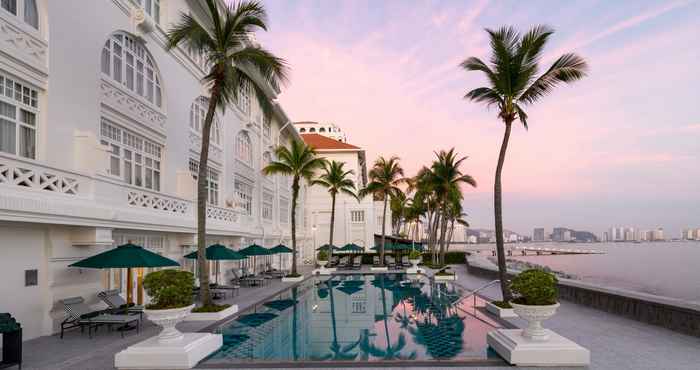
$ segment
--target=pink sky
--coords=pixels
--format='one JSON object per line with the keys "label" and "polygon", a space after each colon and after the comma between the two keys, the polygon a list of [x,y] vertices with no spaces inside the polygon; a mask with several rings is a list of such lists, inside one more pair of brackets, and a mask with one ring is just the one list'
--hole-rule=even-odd
{"label": "pink sky", "polygon": [[463,170],[476,178],[480,187],[466,192],[465,205],[473,226],[492,227],[492,197],[493,175],[503,130],[494,110],[461,99],[468,90],[484,85],[484,79],[474,71],[468,74],[456,66],[469,55],[488,60],[488,41],[482,28],[508,24],[523,30],[534,24],[546,23],[557,30],[545,54],[545,64],[563,52],[574,51],[585,57],[591,66],[590,77],[572,86],[563,86],[528,110],[530,131],[517,127],[512,135],[504,172],[506,227],[529,235],[533,227],[565,226],[597,232],[615,224],[649,228],[663,225],[674,235],[684,226],[700,227],[700,205],[698,159],[700,151],[700,117],[695,110],[700,99],[697,63],[700,58],[700,7],[696,1],[660,2],[536,2],[527,5],[516,1],[434,2],[312,1],[292,2],[267,1],[271,22],[271,32],[257,36],[265,45],[290,63],[293,79],[279,99],[293,120],[312,120],[337,123],[347,134],[351,143],[367,148],[368,157],[399,155],[409,175],[432,160],[434,150],[452,148],[469,157]]}

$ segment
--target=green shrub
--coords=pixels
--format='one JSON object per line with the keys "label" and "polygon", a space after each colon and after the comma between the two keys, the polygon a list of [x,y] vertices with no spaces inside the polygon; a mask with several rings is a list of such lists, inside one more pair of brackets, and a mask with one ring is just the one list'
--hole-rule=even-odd
{"label": "green shrub", "polygon": [[328,261],[328,254],[326,251],[322,250],[323,251],[319,251],[317,255],[317,260],[322,261]]}
{"label": "green shrub", "polygon": [[152,309],[169,309],[187,307],[193,303],[193,296],[194,276],[191,272],[171,269],[168,269],[149,273],[145,278],[143,284],[146,291],[153,301],[145,308]]}
{"label": "green shrub", "polygon": [[515,303],[530,305],[548,305],[555,304],[558,294],[557,285],[558,281],[555,275],[539,269],[530,269],[522,272],[513,279],[510,285],[511,288],[519,297],[514,300]]}
{"label": "green shrub", "polygon": [[512,309],[512,305],[508,302],[504,301],[492,301],[491,303],[496,306],[500,308],[507,309]]}
{"label": "green shrub", "polygon": [[421,252],[417,251],[418,250],[414,250],[409,253],[409,259],[414,260],[423,258]]}
{"label": "green shrub", "polygon": [[231,306],[230,304],[216,305],[218,304],[211,304],[213,305],[203,306],[197,307],[192,310],[192,312],[197,313],[211,313],[223,311]]}

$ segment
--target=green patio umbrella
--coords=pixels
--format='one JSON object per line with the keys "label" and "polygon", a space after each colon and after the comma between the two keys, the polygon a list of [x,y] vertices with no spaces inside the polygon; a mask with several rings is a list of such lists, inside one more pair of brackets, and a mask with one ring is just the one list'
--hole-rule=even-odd
{"label": "green patio umbrella", "polygon": [[125,244],[98,254],[84,259],[69,265],[71,267],[100,269],[109,268],[127,268],[127,303],[133,303],[132,290],[132,268],[181,266],[178,262],[155,253],[129,242]]}
{"label": "green patio umbrella", "polygon": [[[205,259],[210,260],[216,261],[216,269],[215,273],[216,279],[215,281],[218,285],[219,269],[219,260],[239,260],[246,259],[247,256],[237,252],[220,244],[214,244],[206,248],[205,253]],[[198,252],[194,251],[184,256],[184,258],[193,259],[198,259]]]}
{"label": "green patio umbrella", "polygon": [[241,323],[251,327],[257,327],[264,324],[279,316],[271,313],[253,313],[249,314],[240,316],[235,320]]}
{"label": "green patio umbrella", "polygon": [[358,286],[342,286],[338,288],[336,288],[336,289],[348,295],[352,295],[363,290],[362,287]]}
{"label": "green patio umbrella", "polygon": [[328,252],[330,247],[333,250],[339,250],[339,248],[333,245],[325,244],[322,245],[315,250],[320,251],[324,251]]}
{"label": "green patio umbrella", "polygon": [[349,243],[347,244],[341,248],[338,249],[338,251],[340,251],[352,253],[360,252],[364,250],[365,249],[353,243]]}
{"label": "green patio umbrella", "polygon": [[291,299],[279,299],[281,300],[277,300],[269,301],[262,304],[267,307],[272,308],[278,311],[283,311],[293,306],[298,303],[298,301]]}
{"label": "green patio umbrella", "polygon": [[284,245],[280,244],[278,244],[278,245],[269,249],[270,252],[276,254],[280,254],[279,261],[279,266],[281,271],[282,267],[282,261],[281,263],[282,258],[281,254],[288,253],[293,253],[292,249],[291,249]]}
{"label": "green patio umbrella", "polygon": [[271,255],[272,254],[271,250],[265,248],[256,244],[252,244],[247,247],[238,251],[240,253],[246,256],[252,256],[253,258],[254,269],[253,273],[256,274],[256,257],[259,256]]}

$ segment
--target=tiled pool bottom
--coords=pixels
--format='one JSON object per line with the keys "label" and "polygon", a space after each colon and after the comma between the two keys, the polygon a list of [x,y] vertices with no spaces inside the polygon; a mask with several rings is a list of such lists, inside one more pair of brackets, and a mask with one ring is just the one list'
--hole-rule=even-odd
{"label": "tiled pool bottom", "polygon": [[473,298],[458,300],[464,295],[459,287],[448,284],[431,284],[426,281],[410,282],[401,274],[363,274],[313,278],[241,313],[233,319],[217,327],[214,331],[223,334],[224,344],[220,350],[201,363],[199,367],[217,367],[293,363],[297,365],[348,362],[371,364],[382,362],[400,362],[423,363],[436,360],[451,361],[499,360],[495,354],[487,349],[486,333],[501,326],[497,322],[472,307]]}

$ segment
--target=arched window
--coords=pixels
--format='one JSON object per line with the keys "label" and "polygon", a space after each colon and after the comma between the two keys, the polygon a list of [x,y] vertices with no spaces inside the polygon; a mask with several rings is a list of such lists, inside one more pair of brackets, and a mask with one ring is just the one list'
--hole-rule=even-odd
{"label": "arched window", "polygon": [[315,128],[313,128],[313,127],[309,129],[309,132],[315,132],[316,131]]}
{"label": "arched window", "polygon": [[306,129],[305,128],[301,128],[300,131],[300,133],[305,133],[306,131]]}
{"label": "arched window", "polygon": [[319,130],[319,132],[325,132],[326,131],[325,128],[321,127]]}
{"label": "arched window", "polygon": [[39,29],[39,21],[38,10],[36,0],[0,0],[0,8],[23,20],[24,18],[24,22],[36,29]]}
{"label": "arched window", "polygon": [[[200,95],[191,105],[190,118],[190,128],[195,132],[201,136],[209,104],[209,99]],[[218,115],[215,113],[210,133],[210,142],[216,145],[221,145],[221,134],[220,121]]]}
{"label": "arched window", "polygon": [[264,167],[270,164],[272,160],[272,156],[271,156],[270,152],[266,152],[264,153],[263,154],[263,167]]}
{"label": "arched window", "polygon": [[154,60],[141,41],[123,32],[116,32],[105,42],[101,57],[101,71],[105,75],[150,103],[158,107],[162,107],[162,95],[161,80]]}
{"label": "arched window", "polygon": [[236,155],[238,159],[247,164],[252,164],[252,144],[250,139],[247,133],[242,131],[238,134],[236,144]]}

